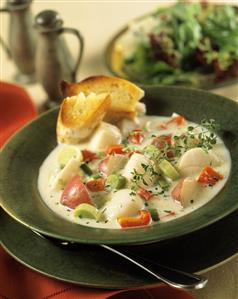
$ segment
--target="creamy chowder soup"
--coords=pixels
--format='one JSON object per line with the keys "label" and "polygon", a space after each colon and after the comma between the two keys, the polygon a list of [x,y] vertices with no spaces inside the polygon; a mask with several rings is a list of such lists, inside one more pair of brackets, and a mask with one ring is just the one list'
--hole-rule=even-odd
{"label": "creamy chowder soup", "polygon": [[170,117],[143,116],[134,121],[124,120],[117,126],[102,122],[96,129],[90,139],[81,144],[73,145],[59,144],[44,161],[39,172],[38,187],[43,200],[54,212],[68,220],[83,225],[95,227],[116,229],[152,225],[159,222],[165,222],[180,217],[197,209],[213,198],[224,186],[228,178],[231,166],[230,155],[222,140],[213,132],[214,124],[213,120],[205,121],[200,125],[188,121],[178,114],[174,114]]}

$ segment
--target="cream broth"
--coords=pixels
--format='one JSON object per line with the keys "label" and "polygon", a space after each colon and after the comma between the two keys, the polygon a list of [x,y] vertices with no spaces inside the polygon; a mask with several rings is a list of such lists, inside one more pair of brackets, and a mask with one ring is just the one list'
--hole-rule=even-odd
{"label": "cream broth", "polygon": [[[121,228],[118,222],[119,217],[138,217],[138,210],[155,210],[160,220],[151,220],[150,224],[169,221],[193,211],[210,201],[224,186],[229,176],[231,165],[230,155],[222,140],[216,135],[216,143],[209,149],[204,149],[198,144],[197,137],[200,133],[210,134],[210,132],[191,122],[176,123],[176,114],[171,117],[143,116],[135,122],[125,121],[119,125],[121,137],[117,136],[117,142],[111,140],[110,135],[104,134],[102,130],[112,130],[115,137],[115,127],[107,124],[98,129],[92,137],[84,143],[73,145],[59,144],[47,157],[40,168],[38,182],[39,191],[43,200],[55,213],[68,220],[83,225],[104,228]],[[86,186],[88,181],[92,180],[92,176],[87,174],[81,167],[84,162],[83,150],[88,150],[97,154],[98,158],[86,163],[94,175],[96,172],[105,182],[105,189],[97,192],[87,189],[88,193],[100,214],[100,218],[94,219],[75,217],[73,208],[61,204],[62,193],[69,180],[75,175],[79,175]],[[179,176],[175,178],[167,177],[163,171],[162,164],[157,164],[157,157],[154,161],[153,152],[151,157],[151,149],[159,148],[159,152],[165,151],[164,146],[170,147],[166,154],[166,158]],[[201,173],[206,165],[211,167],[222,176],[213,183],[207,184],[198,182]],[[108,177],[115,173],[125,178],[124,187],[113,189],[108,183]],[[122,142],[125,153],[121,154],[105,154],[108,146]],[[197,142],[185,150],[182,145],[175,147],[176,142],[180,142],[186,134],[196,136],[187,140],[187,142]],[[175,195],[175,187],[182,181],[182,187],[179,196]],[[107,162],[107,167],[111,169],[108,173],[103,172],[102,161]],[[62,151],[70,147],[71,151],[66,152],[63,156]],[[109,155],[112,161],[111,165],[106,159]],[[161,136],[168,136],[164,139],[160,140]],[[61,165],[62,159],[65,165]],[[150,147],[151,143],[155,146]],[[147,198],[148,193],[150,198]]]}

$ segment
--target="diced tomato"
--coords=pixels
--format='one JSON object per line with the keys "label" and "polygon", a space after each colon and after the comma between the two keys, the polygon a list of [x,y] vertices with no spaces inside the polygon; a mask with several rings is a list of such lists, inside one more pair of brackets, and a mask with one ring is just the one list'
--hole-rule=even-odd
{"label": "diced tomato", "polygon": [[197,182],[204,185],[208,185],[212,186],[214,185],[220,180],[224,178],[223,176],[210,166],[205,166],[199,176],[197,180]]}
{"label": "diced tomato", "polygon": [[172,135],[170,134],[168,135],[161,135],[156,137],[152,140],[152,144],[156,146],[161,149],[165,148],[167,144],[168,145],[171,145],[172,141]]}
{"label": "diced tomato", "polygon": [[110,154],[108,155],[116,153],[117,154],[125,154],[124,147],[122,144],[112,144],[114,145],[109,145],[108,149],[107,150],[107,154]]}
{"label": "diced tomato", "polygon": [[96,153],[92,152],[88,150],[83,150],[81,151],[83,156],[83,160],[87,162],[90,161],[97,159],[99,158],[97,157]]}
{"label": "diced tomato", "polygon": [[178,125],[184,125],[185,123],[185,118],[183,116],[179,115],[175,117],[174,117],[172,121],[170,122],[174,122]]}
{"label": "diced tomato", "polygon": [[[170,134],[168,135],[162,135],[158,136],[153,139],[151,144],[155,145],[156,146],[160,149],[163,149],[172,144],[172,135]],[[168,150],[166,153],[168,158],[172,158],[174,157],[174,153],[173,150]]]}
{"label": "diced tomato", "polygon": [[176,184],[171,193],[171,195],[174,200],[181,201],[181,193],[183,185],[184,179],[181,180]]}
{"label": "diced tomato", "polygon": [[68,181],[63,192],[60,200],[61,204],[73,209],[74,208],[78,205],[82,203],[84,203],[93,204],[88,193],[87,189],[83,183],[80,177],[81,176],[75,175],[77,176],[72,177],[72,179]]}
{"label": "diced tomato", "polygon": [[121,217],[117,219],[118,222],[122,229],[123,228],[135,227],[148,225],[151,221],[151,215],[148,210],[140,210],[139,213],[139,217]]}
{"label": "diced tomato", "polygon": [[167,151],[166,155],[167,153],[167,158],[172,158],[176,155],[175,154],[173,150],[171,150]]}
{"label": "diced tomato", "polygon": [[141,144],[143,142],[144,138],[143,133],[142,135],[142,130],[140,129],[136,129],[132,131],[129,135],[129,141],[132,143],[137,144]]}
{"label": "diced tomato", "polygon": [[185,119],[183,116],[179,115],[177,116],[172,117],[170,120],[169,120],[160,124],[159,124],[158,128],[162,129],[166,129],[169,124],[184,125],[186,120]]}
{"label": "diced tomato", "polygon": [[140,197],[146,200],[147,200],[151,199],[154,195],[152,192],[145,189],[141,187],[140,187],[137,192]]}
{"label": "diced tomato", "polygon": [[104,191],[105,187],[105,179],[101,178],[97,178],[99,179],[94,179],[87,182],[86,185],[89,190],[93,192],[95,192]]}

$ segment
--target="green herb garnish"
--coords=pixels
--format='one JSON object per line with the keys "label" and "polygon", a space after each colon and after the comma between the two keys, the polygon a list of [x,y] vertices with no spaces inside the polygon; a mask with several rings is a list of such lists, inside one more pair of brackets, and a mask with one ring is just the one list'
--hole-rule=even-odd
{"label": "green herb garnish", "polygon": [[155,221],[159,221],[160,220],[159,215],[157,209],[153,208],[149,208],[148,211],[150,212],[152,220]]}
{"label": "green herb garnish", "polygon": [[85,163],[84,163],[80,165],[80,167],[84,172],[86,174],[90,176],[94,173],[93,172],[89,166]]}

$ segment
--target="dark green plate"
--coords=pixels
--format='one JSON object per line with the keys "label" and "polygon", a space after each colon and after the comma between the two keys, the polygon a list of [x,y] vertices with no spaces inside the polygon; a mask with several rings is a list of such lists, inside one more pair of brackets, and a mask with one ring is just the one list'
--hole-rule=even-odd
{"label": "dark green plate", "polygon": [[[122,70],[120,61],[121,57],[118,57],[115,50],[115,46],[119,38],[120,38],[128,31],[128,26],[125,26],[114,35],[108,43],[105,50],[104,57],[104,61],[106,66],[108,70],[112,75],[120,77],[134,82],[142,87],[142,88],[146,86],[146,83],[141,82],[136,80],[129,74]],[[210,73],[208,74],[201,75],[201,79],[197,86],[193,87],[200,88],[206,90],[210,90],[219,88],[227,86],[234,84],[238,84],[238,78],[227,78],[220,81],[216,81],[214,74]],[[184,85],[192,87],[194,85],[188,84],[184,84],[180,83],[175,85],[183,86]],[[156,82],[156,84],[150,83],[154,86],[158,85]],[[145,16],[137,18],[141,19]]]}
{"label": "dark green plate", "polygon": [[[118,289],[132,288],[158,284],[158,281],[131,263],[98,246],[86,245],[80,244],[70,247],[60,247],[50,242],[39,237],[34,233],[22,225],[15,221],[4,212],[0,210],[0,239],[4,248],[20,262],[33,269],[50,277],[86,286],[101,288]],[[169,242],[163,242],[138,246],[134,246],[130,248],[133,253],[156,262],[189,272],[202,272],[206,269],[213,267],[236,254],[238,250],[238,211],[235,212],[207,228]]]}
{"label": "dark green plate", "polygon": [[238,104],[228,99],[203,91],[183,88],[161,87],[147,88],[145,101],[147,105],[148,114],[171,115],[172,111],[183,115],[188,119],[198,123],[204,118],[213,118],[221,124],[220,134],[230,151],[232,160],[232,167],[231,174],[227,183],[220,193],[208,203],[199,209],[185,216],[166,223],[158,224],[149,227],[124,230],[115,230],[92,228],[72,223],[60,217],[48,208],[41,198],[37,188],[37,181],[39,168],[43,161],[56,144],[55,127],[58,110],[52,110],[35,120],[15,135],[3,149],[0,155],[0,190],[1,204],[4,210],[14,218],[26,226],[50,236],[65,240],[91,244],[141,244],[161,241],[184,235],[213,223],[227,215],[238,208],[238,202],[237,198],[238,188]]}

